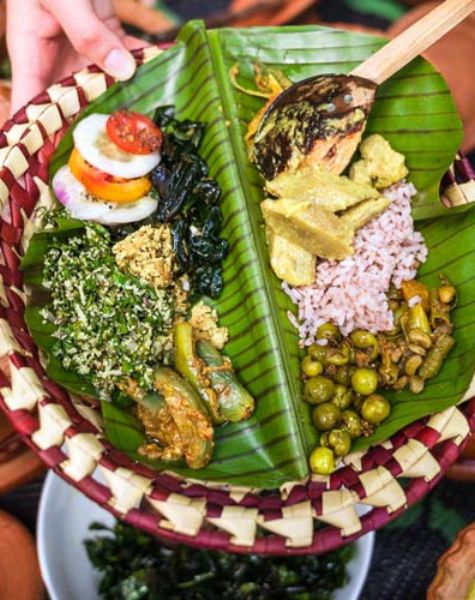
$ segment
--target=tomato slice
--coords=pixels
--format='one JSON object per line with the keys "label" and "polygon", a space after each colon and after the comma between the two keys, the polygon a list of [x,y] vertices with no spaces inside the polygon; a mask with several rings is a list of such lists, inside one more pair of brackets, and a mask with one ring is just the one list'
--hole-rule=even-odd
{"label": "tomato slice", "polygon": [[125,110],[120,110],[111,114],[107,121],[106,127],[107,133],[112,141],[121,149],[132,154],[144,155],[152,153],[160,150],[162,143],[162,132],[151,119],[139,113]]}
{"label": "tomato slice", "polygon": [[111,176],[89,164],[76,149],[73,149],[68,164],[73,174],[84,186],[90,194],[100,199],[118,203],[126,203],[135,201],[146,195],[150,191],[151,183],[149,179],[145,177],[133,179],[123,179]]}

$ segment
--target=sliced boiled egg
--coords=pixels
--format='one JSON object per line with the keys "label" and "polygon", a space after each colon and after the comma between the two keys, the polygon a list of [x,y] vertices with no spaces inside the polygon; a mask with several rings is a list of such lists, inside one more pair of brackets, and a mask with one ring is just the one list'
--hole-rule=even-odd
{"label": "sliced boiled egg", "polygon": [[156,151],[145,154],[135,154],[125,151],[112,141],[107,132],[107,122],[110,116],[103,114],[92,114],[80,121],[76,126],[73,132],[73,136],[75,147],[87,162],[98,169],[112,176],[128,179],[140,178],[151,172],[160,163],[160,153]]}
{"label": "sliced boiled egg", "polygon": [[151,183],[149,178],[144,177],[133,179],[124,179],[115,177],[105,173],[94,167],[85,161],[78,151],[74,148],[68,161],[68,165],[76,179],[82,183],[91,195],[102,200],[109,201],[116,203],[128,203],[139,199],[148,194],[151,188]]}
{"label": "sliced boiled egg", "polygon": [[80,181],[74,176],[69,166],[64,166],[53,176],[52,187],[58,200],[74,218],[93,221],[106,225],[115,225],[140,221],[151,215],[157,208],[158,201],[150,196],[146,196],[134,202],[117,204],[100,200],[91,195]]}

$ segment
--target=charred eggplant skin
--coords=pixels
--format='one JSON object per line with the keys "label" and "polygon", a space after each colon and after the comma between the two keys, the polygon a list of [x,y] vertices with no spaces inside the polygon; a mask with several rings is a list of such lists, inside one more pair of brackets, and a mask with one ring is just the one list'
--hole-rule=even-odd
{"label": "charred eggplant skin", "polygon": [[206,364],[209,368],[209,378],[212,386],[218,397],[219,413],[223,420],[234,422],[238,422],[247,419],[253,413],[255,404],[254,399],[248,392],[239,382],[233,370],[229,360],[226,360],[221,354],[210,342],[203,340],[198,340],[196,344],[196,350],[198,355]]}
{"label": "charred eggplant skin", "polygon": [[[269,181],[285,170],[290,169],[298,156],[302,160],[311,155],[316,142],[326,140],[337,142],[350,134],[361,133],[364,129],[369,107],[364,104],[354,105],[352,96],[354,84],[362,85],[362,80],[345,76],[333,76],[321,75],[319,78],[312,77],[288,88],[277,97],[268,107],[261,120],[253,142],[252,155],[257,167],[264,178]],[[365,81],[364,86],[374,89],[370,83]],[[333,151],[330,144],[329,152]]]}
{"label": "charred eggplant skin", "polygon": [[213,437],[213,428],[201,401],[189,383],[182,378],[172,369],[165,367],[159,367],[154,370],[154,384],[158,393],[162,395],[169,411],[178,429],[185,446],[185,458],[189,468],[198,469],[204,467],[210,462],[214,446]]}
{"label": "charred eggplant skin", "polygon": [[195,344],[192,325],[187,322],[180,322],[175,325],[174,334],[174,360],[175,366],[178,371],[194,389],[199,396],[212,420],[215,423],[220,423],[224,420],[220,417],[218,400],[217,395],[211,385],[210,381],[205,373],[205,363],[197,355],[195,349]]}

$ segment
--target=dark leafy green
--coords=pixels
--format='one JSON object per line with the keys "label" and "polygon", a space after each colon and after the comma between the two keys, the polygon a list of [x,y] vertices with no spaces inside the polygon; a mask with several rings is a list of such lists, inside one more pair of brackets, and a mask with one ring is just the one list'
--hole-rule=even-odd
{"label": "dark leafy green", "polygon": [[190,275],[192,298],[203,295],[215,298],[221,293],[223,285],[222,274],[222,263],[228,253],[229,243],[220,237],[222,222],[222,215],[219,205],[221,191],[216,180],[210,177],[207,165],[198,153],[205,131],[205,123],[187,120],[181,121],[174,118],[173,107],[160,107],[155,111],[154,120],[164,132],[164,139],[161,164],[151,173],[152,182],[160,198],[156,216],[159,222],[172,222],[173,244],[181,271]]}
{"label": "dark leafy green", "polygon": [[183,546],[166,547],[150,536],[122,523],[117,523],[112,529],[97,523],[90,525],[91,530],[107,533],[84,541],[88,556],[94,567],[102,573],[98,591],[104,600],[307,600],[331,600],[333,591],[345,585],[348,579],[346,565],[354,554],[354,546],[348,546],[322,556],[311,556],[276,558],[254,555],[240,555],[191,549]]}
{"label": "dark leafy green", "polygon": [[[159,196],[160,200],[156,213],[141,223],[168,223],[172,225],[173,244],[181,274],[188,274],[191,286],[190,300],[193,301],[202,295],[215,299],[221,294],[223,287],[223,263],[229,251],[229,242],[220,236],[222,227],[222,213],[220,208],[221,190],[216,180],[209,175],[209,167],[200,155],[199,149],[206,131],[206,124],[200,121],[185,119],[176,119],[174,106],[169,105],[157,108],[154,113],[154,120],[164,133],[161,161],[151,174],[153,192]],[[129,224],[115,229],[111,234],[115,240],[121,239],[137,228],[137,224]],[[57,165],[53,158],[51,173],[55,172]],[[61,144],[58,153],[63,154]]]}

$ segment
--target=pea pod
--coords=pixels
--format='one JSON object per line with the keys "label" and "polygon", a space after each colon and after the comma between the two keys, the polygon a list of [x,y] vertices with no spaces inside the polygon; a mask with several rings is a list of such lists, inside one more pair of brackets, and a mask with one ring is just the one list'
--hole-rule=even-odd
{"label": "pea pod", "polygon": [[196,346],[197,353],[209,368],[209,378],[212,386],[218,397],[219,413],[220,417],[228,421],[235,422],[247,419],[252,413],[254,409],[254,399],[238,381],[232,369],[230,362],[224,358],[216,348],[210,343],[204,340],[198,340]]}
{"label": "pea pod", "polygon": [[437,375],[441,368],[446,357],[454,345],[455,343],[455,339],[448,335],[444,335],[437,339],[433,346],[427,354],[418,372],[419,377],[424,380],[429,379]]}
{"label": "pea pod", "polygon": [[190,384],[170,368],[160,367],[154,370],[154,384],[158,393],[162,395],[179,433],[184,449],[185,458],[189,467],[195,469],[201,468],[208,464],[211,459],[213,448],[213,428],[200,399]]}
{"label": "pea pod", "polygon": [[438,288],[438,294],[440,301],[446,304],[451,304],[456,297],[456,291],[454,287],[450,285],[444,285]]}
{"label": "pea pod", "polygon": [[407,315],[409,308],[408,310],[407,304],[402,304],[393,311],[393,320],[394,324],[393,329],[387,332],[387,336],[395,336],[401,331],[402,325],[403,320],[407,319]]}
{"label": "pea pod", "polygon": [[451,284],[447,277],[441,274],[440,277],[441,284],[438,290],[438,296],[440,301],[445,304],[449,304],[451,309],[456,305],[457,295],[455,287]]}
{"label": "pea pod", "polygon": [[193,329],[191,324],[187,322],[180,322],[175,325],[174,336],[174,360],[175,366],[178,371],[191,385],[198,394],[205,406],[211,418],[214,423],[219,423],[225,420],[220,416],[217,395],[211,384],[210,380],[206,374],[206,366],[202,359],[196,355],[195,344],[193,337]]}
{"label": "pea pod", "polygon": [[[428,334],[432,333],[429,321],[426,313],[421,304],[416,304],[410,308],[408,313],[407,324],[403,324],[403,329],[405,330],[406,336],[411,330],[418,329]],[[405,327],[407,327],[407,332],[405,328]]]}
{"label": "pea pod", "polygon": [[438,290],[431,290],[430,294],[431,316],[431,323],[434,328],[441,323],[445,324],[451,327],[450,311],[451,307],[449,304],[445,304],[440,300]]}

